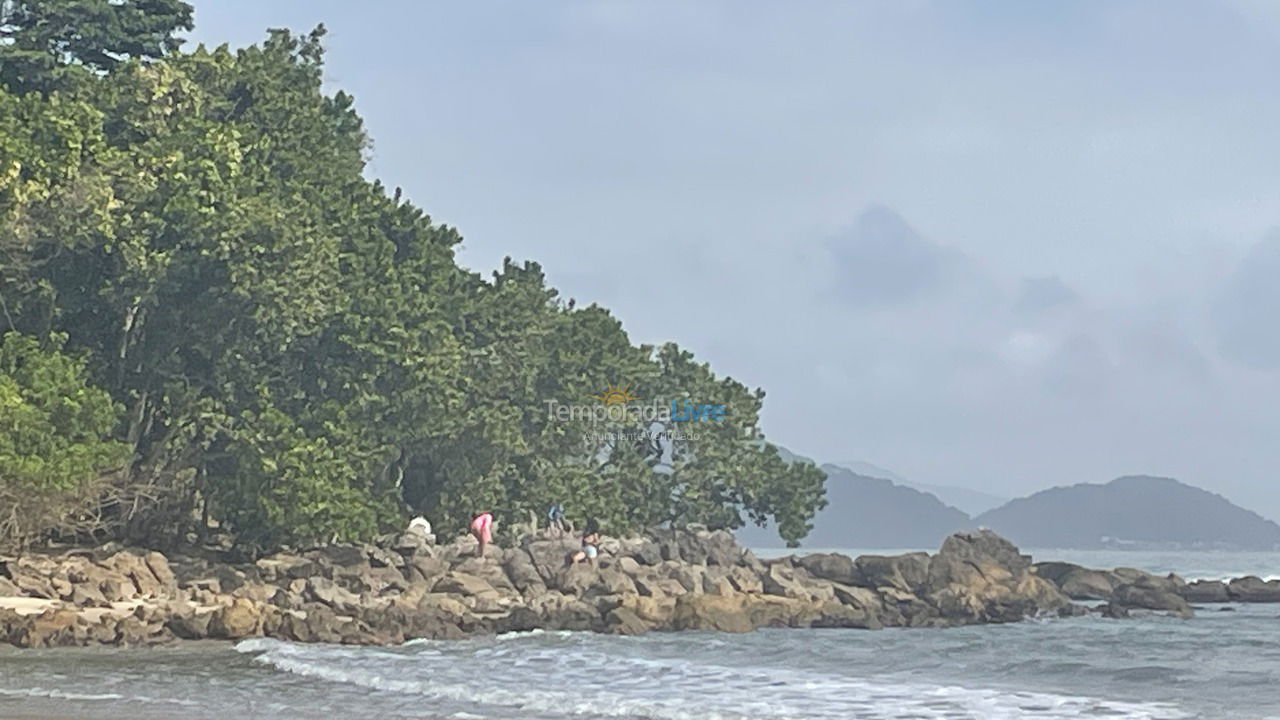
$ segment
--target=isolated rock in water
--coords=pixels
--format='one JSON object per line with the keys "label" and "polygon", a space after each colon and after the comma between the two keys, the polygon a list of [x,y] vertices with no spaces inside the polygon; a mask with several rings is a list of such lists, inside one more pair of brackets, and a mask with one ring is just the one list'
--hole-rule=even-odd
{"label": "isolated rock in water", "polygon": [[1254,575],[1233,580],[1226,586],[1231,599],[1243,602],[1260,603],[1271,603],[1280,602],[1280,580],[1264,581]]}

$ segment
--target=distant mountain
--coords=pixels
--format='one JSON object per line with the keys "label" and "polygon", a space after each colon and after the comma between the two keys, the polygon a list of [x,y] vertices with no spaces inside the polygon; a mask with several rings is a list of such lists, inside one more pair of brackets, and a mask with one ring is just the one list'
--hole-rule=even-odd
{"label": "distant mountain", "polygon": [[1083,484],[1049,489],[1010,502],[975,518],[975,524],[993,529],[1023,547],[1096,549],[1101,548],[1207,548],[1269,550],[1280,547],[1280,525],[1235,505],[1219,495],[1168,478],[1144,476],[1125,476],[1104,484]]}
{"label": "distant mountain", "polygon": [[[821,466],[828,476],[826,483],[827,506],[816,515],[813,529],[803,542],[806,548],[907,548],[936,549],[948,534],[975,526],[964,512],[946,505],[933,495],[895,484],[891,480],[866,476],[836,465]],[[750,547],[781,547],[781,542],[774,529],[750,526],[738,531],[739,540]]]}
{"label": "distant mountain", "polygon": [[887,479],[899,484],[906,485],[910,485],[904,478],[892,471],[871,463],[859,460],[848,460],[830,463],[849,470],[857,474],[869,477]]}
{"label": "distant mountain", "polygon": [[957,508],[972,516],[978,515],[1008,502],[1010,498],[995,495],[963,487],[904,482],[906,486],[934,495],[947,504]]}
{"label": "distant mountain", "polygon": [[832,464],[847,468],[861,475],[888,479],[898,484],[913,488],[933,495],[945,503],[973,516],[997,507],[1009,501],[1008,497],[999,496],[963,487],[947,485],[935,485],[912,482],[889,470],[864,461],[843,461]]}

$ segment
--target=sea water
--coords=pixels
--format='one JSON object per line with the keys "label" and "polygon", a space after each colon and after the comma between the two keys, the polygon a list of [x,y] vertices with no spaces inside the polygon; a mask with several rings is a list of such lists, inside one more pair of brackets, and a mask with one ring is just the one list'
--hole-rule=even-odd
{"label": "sea water", "polygon": [[[473,718],[617,718],[765,720],[787,718],[947,719],[1062,718],[1247,720],[1280,717],[1280,605],[1206,606],[1190,621],[1154,616],[1120,621],[1089,617],[946,629],[828,630],[769,629],[746,634],[656,633],[638,638],[577,633],[537,632],[454,641],[417,641],[393,648],[300,645],[259,638],[239,643],[191,643],[156,649],[0,650],[0,717],[106,720],[168,718]],[[1258,558],[1222,553],[1215,561],[1197,556],[1182,559],[1218,574],[1270,574]],[[1125,565],[1165,573],[1161,558],[1121,553],[1121,562],[1096,562],[1102,558],[1040,551],[1037,559],[1074,559],[1090,565]]]}

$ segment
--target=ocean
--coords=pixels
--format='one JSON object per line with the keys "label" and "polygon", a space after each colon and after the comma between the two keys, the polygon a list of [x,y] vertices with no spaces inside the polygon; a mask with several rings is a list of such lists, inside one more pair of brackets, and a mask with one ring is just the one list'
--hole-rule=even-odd
{"label": "ocean", "polygon": [[[154,649],[69,649],[24,651],[0,648],[0,717],[123,720],[230,718],[456,718],[460,720],[607,718],[682,720],[761,720],[791,718],[941,719],[1068,718],[1249,720],[1280,717],[1280,605],[1207,606],[1188,622],[1156,616],[1117,621],[1090,617],[947,629],[827,630],[764,630],[744,635],[677,633],[622,638],[579,633],[537,632],[455,641],[418,641],[394,648],[299,645],[257,638],[239,643],[192,643]],[[1097,567],[1130,566],[1158,572],[1176,571],[1189,578],[1280,574],[1280,553],[1088,553],[1035,550],[1036,559],[1062,559]]]}

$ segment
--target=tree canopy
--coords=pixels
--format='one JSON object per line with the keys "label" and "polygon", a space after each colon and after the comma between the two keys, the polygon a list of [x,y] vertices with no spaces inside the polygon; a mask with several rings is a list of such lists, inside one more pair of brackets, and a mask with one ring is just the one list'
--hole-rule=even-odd
{"label": "tree canopy", "polygon": [[[421,512],[446,532],[461,531],[474,511],[489,508],[502,520],[523,520],[559,500],[576,520],[595,516],[613,533],[673,522],[735,528],[748,521],[773,521],[788,542],[802,538],[823,498],[823,474],[809,465],[787,465],[764,439],[758,424],[764,393],[717,374],[680,347],[633,345],[619,321],[600,306],[577,307],[549,286],[538,263],[507,261],[488,278],[457,265],[454,252],[461,236],[363,175],[369,141],[349,95],[321,90],[322,28],[303,36],[274,30],[260,46],[177,51],[172,31],[190,27],[189,6],[168,0],[5,2],[0,66],[0,322],[17,344],[35,343],[81,364],[85,385],[58,385],[69,396],[97,392],[119,411],[107,435],[93,438],[125,447],[111,474],[111,503],[94,508],[98,532],[160,543],[202,538],[214,527],[248,550],[374,536]],[[591,396],[623,383],[645,402],[685,402],[724,407],[722,420],[594,421],[556,418],[547,403],[600,403]],[[51,60],[40,77],[77,65],[95,70],[74,83],[34,82],[29,59],[34,51]],[[112,33],[52,32],[46,23],[91,23],[97,13],[116,13]],[[65,441],[90,442],[79,430]]]}

